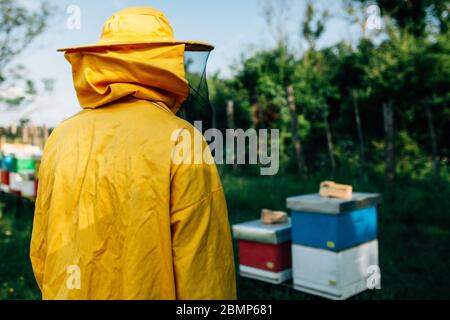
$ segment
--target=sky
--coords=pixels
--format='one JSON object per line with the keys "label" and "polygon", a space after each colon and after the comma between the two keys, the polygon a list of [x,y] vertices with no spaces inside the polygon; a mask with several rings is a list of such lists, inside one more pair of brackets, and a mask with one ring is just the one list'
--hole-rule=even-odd
{"label": "sky", "polygon": [[[47,78],[55,80],[54,91],[50,94],[41,94],[33,103],[16,111],[0,110],[0,125],[7,125],[26,116],[35,124],[53,126],[81,110],[73,87],[70,64],[65,60],[63,54],[56,52],[56,48],[96,43],[99,39],[103,24],[113,13],[130,6],[151,6],[164,12],[171,23],[178,40],[194,40],[212,43],[215,47],[208,64],[208,74],[219,72],[222,77],[232,76],[232,67],[238,63],[242,54],[247,55],[256,50],[273,46],[274,42],[263,17],[261,5],[262,0],[229,0],[225,1],[213,0],[107,0],[49,0],[57,7],[46,31],[33,42],[14,62],[25,66],[29,77],[38,83]],[[341,5],[340,1],[330,0],[318,0],[314,2],[323,7],[328,7],[335,16],[329,22],[325,33],[318,46],[329,46],[341,40],[354,41],[355,32],[339,15]],[[293,7],[286,19],[286,29],[291,36],[294,48],[300,52],[300,47],[297,42],[306,1],[302,0],[292,0]],[[67,11],[73,4],[80,9],[80,29],[71,29],[66,26],[70,15]],[[32,9],[36,6],[36,0],[18,0],[18,2]]]}

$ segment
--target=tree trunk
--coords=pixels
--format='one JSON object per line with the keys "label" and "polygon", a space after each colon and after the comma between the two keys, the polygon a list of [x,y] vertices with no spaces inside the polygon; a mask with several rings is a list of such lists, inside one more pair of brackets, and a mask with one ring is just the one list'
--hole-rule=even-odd
{"label": "tree trunk", "polygon": [[[234,110],[234,101],[232,100],[228,100],[227,103],[227,110],[226,108],[227,114],[227,125],[229,129],[236,129],[235,123]],[[233,169],[236,170],[238,169],[238,165],[235,160],[235,151],[237,150],[228,150],[228,152],[232,152],[233,165]]]}
{"label": "tree trunk", "polygon": [[428,128],[431,141],[432,153],[432,168],[433,174],[437,176],[438,174],[438,168],[437,147],[436,135],[435,131],[433,117],[431,107],[428,103],[425,108],[427,121]]}
{"label": "tree trunk", "polygon": [[358,137],[359,142],[360,156],[360,166],[363,177],[365,174],[365,146],[362,128],[360,117],[358,98],[358,96],[356,90],[353,90],[353,106]]}
{"label": "tree trunk", "polygon": [[256,114],[257,122],[257,128],[260,129],[265,129],[265,122],[264,115],[264,111],[261,105],[259,97],[258,92],[255,91],[254,96],[254,102],[256,107],[256,111],[257,115]]}
{"label": "tree trunk", "polygon": [[227,124],[229,129],[235,129],[234,110],[234,102],[233,100],[229,100],[228,102],[227,100]]}
{"label": "tree trunk", "polygon": [[388,182],[392,182],[395,177],[395,157],[394,134],[394,120],[393,107],[393,103],[391,100],[383,104],[383,117],[385,140],[385,177]]}
{"label": "tree trunk", "polygon": [[23,127],[22,128],[22,135],[21,140],[23,144],[29,144],[30,142],[29,127],[25,126]]}
{"label": "tree trunk", "polygon": [[334,179],[336,172],[336,162],[334,152],[334,146],[332,138],[332,135],[329,122],[328,119],[328,115],[326,111],[326,107],[324,107],[323,114],[325,127],[327,142],[328,149],[330,161],[330,163],[332,171],[332,176]]}
{"label": "tree trunk", "polygon": [[0,149],[5,143],[6,145],[6,130],[5,130],[2,128],[0,128]]}
{"label": "tree trunk", "polygon": [[45,145],[49,137],[49,130],[45,124],[43,127],[43,144]]}
{"label": "tree trunk", "polygon": [[295,150],[297,164],[297,168],[298,172],[301,176],[304,176],[305,172],[304,160],[301,139],[298,130],[299,129],[298,120],[298,115],[295,103],[294,90],[292,85],[287,86],[287,93],[288,107],[290,112],[291,118],[291,128],[292,140]]}

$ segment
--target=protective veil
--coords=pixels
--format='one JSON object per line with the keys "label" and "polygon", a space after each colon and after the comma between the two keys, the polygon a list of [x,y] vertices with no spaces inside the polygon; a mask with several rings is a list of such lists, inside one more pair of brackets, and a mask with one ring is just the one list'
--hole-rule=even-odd
{"label": "protective veil", "polygon": [[95,48],[91,50],[66,52],[66,59],[72,64],[74,84],[83,111],[64,122],[54,130],[46,145],[39,174],[39,186],[31,244],[31,258],[34,272],[44,299],[234,299],[236,295],[232,245],[225,199],[219,176],[206,143],[201,139],[203,160],[199,165],[193,159],[198,151],[193,140],[183,158],[192,161],[172,162],[172,154],[183,141],[186,133],[194,138],[195,128],[175,114],[190,92],[184,72],[185,44],[156,44],[140,47]]}

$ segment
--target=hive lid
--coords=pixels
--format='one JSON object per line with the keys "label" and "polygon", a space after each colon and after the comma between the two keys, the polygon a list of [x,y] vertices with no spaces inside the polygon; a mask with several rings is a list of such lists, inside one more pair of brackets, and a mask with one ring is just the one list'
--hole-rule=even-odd
{"label": "hive lid", "polygon": [[232,226],[234,238],[240,240],[245,240],[258,242],[262,243],[277,244],[287,242],[291,240],[291,222],[289,218],[287,223],[279,224],[266,225],[261,222],[261,220],[255,220],[239,224],[237,224]]}
{"label": "hive lid", "polygon": [[317,194],[311,194],[298,196],[287,198],[287,207],[292,210],[306,212],[313,212],[329,214],[338,214],[374,206],[378,205],[381,201],[381,195],[374,193],[366,193],[354,192],[351,200],[347,200],[332,198],[324,198]]}

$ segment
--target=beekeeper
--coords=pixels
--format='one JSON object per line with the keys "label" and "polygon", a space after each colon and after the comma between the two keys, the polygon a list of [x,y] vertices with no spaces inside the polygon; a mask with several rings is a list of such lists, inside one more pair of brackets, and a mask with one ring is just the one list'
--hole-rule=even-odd
{"label": "beekeeper", "polygon": [[72,66],[74,84],[78,99],[83,110],[57,127],[52,133],[45,148],[39,175],[39,185],[31,244],[31,262],[43,299],[234,299],[236,295],[232,244],[224,194],[216,166],[207,161],[200,164],[188,161],[173,163],[171,152],[183,139],[171,139],[173,132],[181,131],[193,134],[195,129],[188,123],[175,115],[189,93],[189,84],[185,77],[184,51],[210,51],[214,48],[206,43],[175,41],[171,26],[162,12],[148,7],[132,7],[116,13],[105,23],[100,41],[93,45],[61,49]]}

